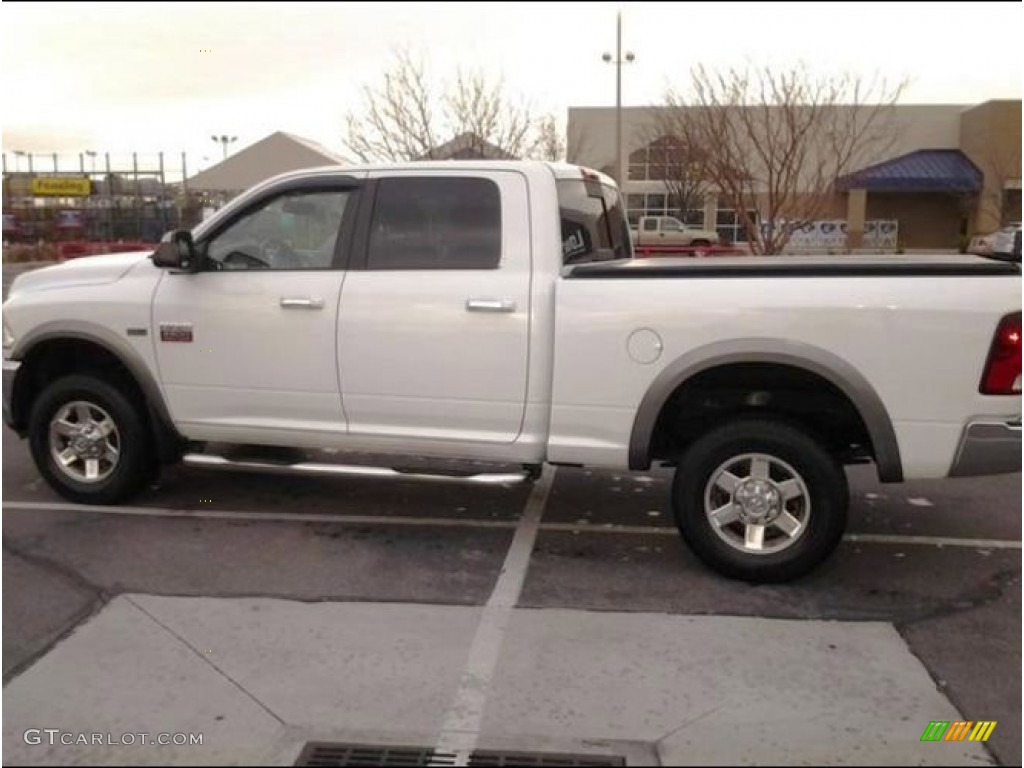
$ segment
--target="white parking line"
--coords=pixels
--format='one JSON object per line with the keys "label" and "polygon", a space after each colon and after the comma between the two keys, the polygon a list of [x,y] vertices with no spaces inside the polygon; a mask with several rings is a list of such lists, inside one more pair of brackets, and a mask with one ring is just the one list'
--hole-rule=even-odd
{"label": "white parking line", "polygon": [[485,606],[470,648],[467,665],[463,672],[460,684],[446,715],[436,745],[437,752],[456,754],[455,765],[465,766],[477,745],[487,699],[509,621],[522,590],[556,469],[548,466],[531,492],[493,592]]}
{"label": "white parking line", "polygon": [[[399,516],[321,514],[311,513],[284,513],[198,509],[194,510],[148,507],[81,505],[72,503],[3,501],[2,509],[14,511],[63,511],[147,517],[159,517],[247,521],[293,522],[318,522],[357,525],[381,525],[510,530],[517,528],[522,522],[515,520],[492,520]],[[1022,541],[1011,540],[891,534],[849,533],[844,536],[844,541],[852,543],[864,543],[955,547],[1005,550],[1022,549]],[[603,524],[553,523],[539,524],[539,531],[587,534],[678,536],[678,532],[674,526],[635,526],[609,523]]]}
{"label": "white parking line", "polygon": [[200,519],[217,519],[241,521],[302,522],[319,522],[352,524],[413,525],[440,527],[490,528],[513,529],[519,524],[517,520],[492,520],[399,516],[321,514],[313,513],[283,513],[198,509],[194,510],[147,507],[84,505],[68,503],[28,502],[11,502],[3,501],[2,508],[16,511],[64,511],[147,517],[173,517]]}
{"label": "white parking line", "polygon": [[858,533],[844,535],[844,541],[854,542],[893,544],[926,545],[942,547],[946,546],[985,549],[1001,549],[1010,550],[1022,548],[1022,542],[1011,540],[983,539],[909,535],[897,535]]}

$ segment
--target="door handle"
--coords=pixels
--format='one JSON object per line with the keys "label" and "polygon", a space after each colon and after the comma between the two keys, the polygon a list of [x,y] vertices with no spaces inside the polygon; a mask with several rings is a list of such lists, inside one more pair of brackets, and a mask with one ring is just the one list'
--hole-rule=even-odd
{"label": "door handle", "polygon": [[510,299],[471,298],[466,301],[466,311],[475,312],[511,313],[516,311],[517,305],[515,301]]}
{"label": "door handle", "polygon": [[285,309],[314,309],[318,310],[324,308],[324,299],[317,297],[282,297],[280,300],[280,306]]}

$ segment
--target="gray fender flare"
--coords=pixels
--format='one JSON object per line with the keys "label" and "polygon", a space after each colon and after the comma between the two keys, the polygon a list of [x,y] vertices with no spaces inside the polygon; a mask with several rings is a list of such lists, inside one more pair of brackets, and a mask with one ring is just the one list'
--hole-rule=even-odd
{"label": "gray fender flare", "polygon": [[879,395],[865,377],[849,363],[831,352],[806,343],[774,338],[749,338],[714,343],[691,350],[665,367],[650,385],[639,406],[631,434],[629,448],[629,465],[631,469],[642,470],[651,467],[650,447],[656,420],[672,393],[682,384],[701,372],[724,365],[740,363],[775,363],[805,370],[829,381],[851,401],[865,423],[875,451],[879,478],[883,482],[902,482],[903,474],[899,446],[889,414]]}
{"label": "gray fender flare", "polygon": [[12,359],[23,360],[41,343],[56,339],[67,339],[87,341],[103,348],[121,362],[138,383],[153,413],[173,437],[180,439],[158,383],[144,360],[128,342],[106,327],[86,321],[75,321],[72,325],[59,320],[40,325],[18,341],[11,354]]}

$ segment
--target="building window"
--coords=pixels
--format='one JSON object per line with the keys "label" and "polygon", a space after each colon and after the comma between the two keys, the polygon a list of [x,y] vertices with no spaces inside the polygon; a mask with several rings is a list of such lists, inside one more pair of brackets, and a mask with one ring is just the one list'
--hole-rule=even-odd
{"label": "building window", "polygon": [[633,181],[663,180],[681,177],[685,165],[692,161],[684,144],[678,139],[672,136],[664,136],[629,154],[628,180]]}
{"label": "building window", "polygon": [[641,216],[669,216],[677,218],[687,225],[693,227],[704,227],[704,213],[702,209],[690,209],[682,212],[674,196],[663,193],[635,193],[627,195],[627,214],[630,225],[636,227]]}
{"label": "building window", "polygon": [[[744,226],[734,209],[718,209],[716,217],[716,229],[722,242],[735,243],[747,243],[749,239]],[[748,215],[752,221],[757,222],[757,210],[748,210]]]}

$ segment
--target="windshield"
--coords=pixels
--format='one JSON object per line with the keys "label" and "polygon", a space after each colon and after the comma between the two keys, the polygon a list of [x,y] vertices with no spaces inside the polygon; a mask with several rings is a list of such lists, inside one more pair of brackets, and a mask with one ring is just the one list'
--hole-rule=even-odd
{"label": "windshield", "polygon": [[631,241],[621,201],[621,196],[616,188],[610,185],[589,184],[582,179],[561,179],[557,183],[563,248],[563,265],[628,258],[632,256]]}

